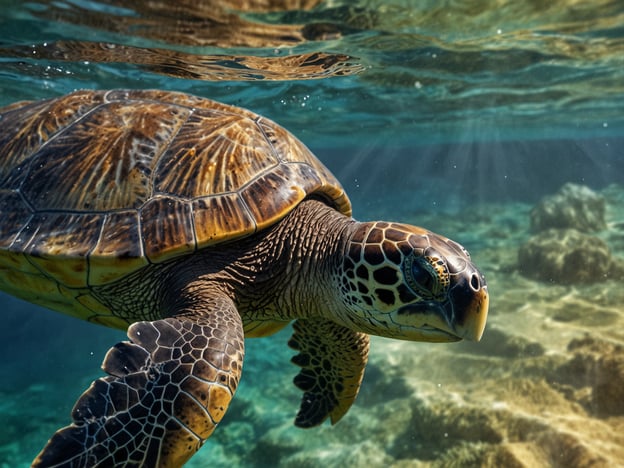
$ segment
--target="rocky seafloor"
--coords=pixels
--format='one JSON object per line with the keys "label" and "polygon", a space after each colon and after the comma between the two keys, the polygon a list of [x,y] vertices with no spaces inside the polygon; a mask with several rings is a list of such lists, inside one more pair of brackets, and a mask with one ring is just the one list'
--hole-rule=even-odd
{"label": "rocky seafloor", "polygon": [[[470,226],[462,241],[471,247],[474,259],[487,275],[491,296],[490,316],[484,337],[480,343],[433,344],[401,342],[379,338],[373,339],[370,361],[357,403],[339,424],[303,431],[292,428],[292,421],[300,394],[289,382],[296,369],[288,364],[287,331],[268,341],[252,341],[255,355],[246,361],[246,381],[224,423],[201,453],[188,466],[203,466],[215,455],[226,465],[299,467],[448,467],[480,466],[501,467],[602,467],[624,465],[624,290],[619,268],[608,270],[574,249],[556,246],[555,255],[581,257],[573,267],[590,272],[593,278],[564,273],[570,265],[562,264],[563,273],[553,278],[534,278],[534,266],[520,263],[522,248],[551,228],[554,239],[562,239],[571,229],[604,242],[615,265],[624,257],[624,192],[620,186],[609,186],[597,195],[604,201],[603,224],[590,218],[589,228],[582,216],[577,227],[569,224],[538,226],[531,222],[540,207],[523,204],[502,204],[446,216],[417,217],[413,220],[440,232],[458,233]],[[567,199],[566,203],[592,212],[596,207]],[[261,353],[269,345],[276,354]]]}
{"label": "rocky seafloor", "polygon": [[[221,426],[187,466],[374,467],[548,467],[602,467],[624,465],[624,290],[619,266],[624,253],[624,188],[612,185],[597,193],[604,202],[603,225],[593,220],[588,227],[552,224],[534,221],[539,206],[521,203],[493,205],[446,215],[403,213],[403,219],[448,234],[466,245],[487,277],[491,298],[490,318],[482,342],[441,344],[401,342],[374,337],[370,360],[358,400],[340,423],[302,431],[291,425],[301,396],[291,382],[298,369],[288,362],[293,352],[287,347],[288,329],[268,339],[249,340],[242,384]],[[0,467],[26,466],[56,427],[66,424],[74,399],[98,373],[97,368],[105,349],[122,336],[100,328],[93,336],[80,338],[94,343],[92,363],[72,356],[71,335],[61,333],[49,359],[56,362],[65,345],[67,363],[39,373],[33,382],[0,387],[5,424],[0,429]],[[545,276],[537,274],[533,264],[547,257],[559,266]],[[6,379],[25,352],[17,347],[13,363],[3,365],[1,379]],[[570,236],[589,236],[595,241],[569,241]],[[42,357],[47,343],[30,351]],[[602,262],[592,261],[606,252]],[[592,273],[578,275],[574,269]],[[599,244],[598,254],[590,249]]]}

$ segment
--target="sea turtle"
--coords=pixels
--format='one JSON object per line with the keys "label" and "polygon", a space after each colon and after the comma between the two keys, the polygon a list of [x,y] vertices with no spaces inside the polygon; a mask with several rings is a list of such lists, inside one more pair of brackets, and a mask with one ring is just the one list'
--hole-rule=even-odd
{"label": "sea turtle", "polygon": [[304,393],[295,424],[303,428],[318,425],[329,417],[334,424],[346,413],[357,395],[367,359],[370,334],[406,340],[441,342],[481,338],[489,306],[486,281],[461,245],[422,228],[391,222],[358,222],[351,218],[351,205],[338,181],[299,140],[274,122],[246,110],[178,92],[126,90],[86,91],[39,102],[19,102],[0,110],[0,288],[17,297],[96,323],[127,330],[129,340],[115,344],[108,352],[101,367],[108,375],[93,382],[74,405],[71,424],[55,433],[35,461],[34,466],[180,466],[197,451],[219,423],[237,387],[242,369],[245,337],[267,336],[295,320],[289,345],[299,353],[292,359],[301,369],[294,382]]}

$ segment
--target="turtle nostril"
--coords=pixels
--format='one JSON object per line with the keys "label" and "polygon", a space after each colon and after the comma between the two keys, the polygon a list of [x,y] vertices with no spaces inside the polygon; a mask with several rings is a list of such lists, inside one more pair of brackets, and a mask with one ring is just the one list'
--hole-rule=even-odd
{"label": "turtle nostril", "polygon": [[479,276],[475,273],[471,276],[470,284],[473,289],[473,290],[478,291],[480,288],[480,283]]}

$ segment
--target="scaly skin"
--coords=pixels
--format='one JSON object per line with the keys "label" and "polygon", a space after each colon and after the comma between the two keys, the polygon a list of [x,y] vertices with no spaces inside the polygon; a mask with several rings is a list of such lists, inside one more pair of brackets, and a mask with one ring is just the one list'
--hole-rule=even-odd
{"label": "scaly skin", "polygon": [[302,368],[294,383],[305,392],[295,424],[310,428],[329,417],[334,424],[345,414],[357,396],[368,354],[369,334],[419,341],[452,341],[464,338],[479,340],[485,325],[488,302],[486,282],[461,245],[420,228],[386,222],[359,223],[316,200],[304,201],[280,223],[254,236],[144,269],[109,286],[94,288],[93,295],[112,311],[136,310],[149,321],[133,323],[127,332],[131,341],[117,344],[108,352],[102,368],[110,375],[94,382],[78,401],[72,414],[73,424],[56,432],[33,466],[121,466],[135,463],[147,466],[182,466],[214,431],[235,392],[240,376],[244,351],[244,332],[248,336],[264,336],[297,319],[290,345],[299,352],[292,361]]}

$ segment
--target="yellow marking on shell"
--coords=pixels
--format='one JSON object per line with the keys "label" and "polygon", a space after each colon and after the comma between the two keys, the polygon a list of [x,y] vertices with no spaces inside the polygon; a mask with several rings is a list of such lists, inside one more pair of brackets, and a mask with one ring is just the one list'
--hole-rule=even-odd
{"label": "yellow marking on shell", "polygon": [[197,240],[198,248],[217,243],[226,239],[231,240],[252,234],[256,229],[255,222],[248,212],[240,196],[234,192],[217,196],[203,198],[192,201],[192,208],[194,220],[195,236]]}
{"label": "yellow marking on shell", "polygon": [[141,183],[144,176],[142,171],[141,169],[137,167],[133,167],[129,172],[127,177],[131,184],[134,185],[138,185]]}
{"label": "yellow marking on shell", "polygon": [[145,254],[150,261],[157,263],[194,251],[196,246],[191,209],[191,205],[178,199],[164,196],[152,198],[140,211],[141,225],[141,236],[144,241]]}
{"label": "yellow marking on shell", "polygon": [[302,200],[308,195],[306,193],[300,186],[296,185],[291,185],[290,190],[294,193],[296,193],[296,198]]}

